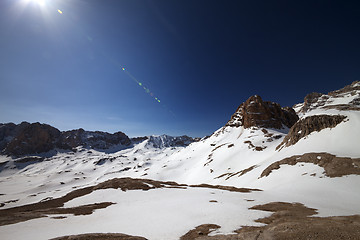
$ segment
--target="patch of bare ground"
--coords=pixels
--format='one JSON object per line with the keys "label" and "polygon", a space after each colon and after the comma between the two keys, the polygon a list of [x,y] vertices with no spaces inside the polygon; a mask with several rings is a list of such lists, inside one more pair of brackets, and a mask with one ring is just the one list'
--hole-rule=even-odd
{"label": "patch of bare ground", "polygon": [[198,239],[199,237],[208,236],[208,234],[217,229],[221,227],[220,226],[213,224],[205,224],[198,226],[191,230],[181,237],[180,240],[189,240]]}
{"label": "patch of bare ground", "polygon": [[88,233],[90,234],[85,234],[66,236],[50,239],[53,240],[145,240],[147,239],[142,237],[136,236],[132,236],[124,234],[118,233]]}
{"label": "patch of bare ground", "polygon": [[230,179],[232,177],[237,176],[239,177],[249,172],[255,168],[259,166],[255,165],[254,165],[250,167],[234,173],[226,173],[221,175],[217,177],[215,177],[215,179],[225,177],[226,175],[226,177],[225,181],[226,180]]}
{"label": "patch of bare ground", "polygon": [[251,149],[258,151],[261,151],[266,148],[266,146],[262,147],[261,146],[257,146],[253,145],[251,141],[244,141],[244,143],[249,144],[248,148]]}
{"label": "patch of bare ground", "polygon": [[65,203],[76,198],[84,196],[101,189],[121,189],[122,191],[133,190],[142,190],[146,191],[151,189],[162,188],[177,188],[196,187],[218,189],[236,192],[241,192],[262,191],[258,189],[239,188],[228,186],[210,185],[206,184],[189,186],[184,184],[179,184],[175,182],[164,182],[147,179],[125,178],[115,178],[98,184],[94,186],[78,189],[71,192],[62,197],[44,200],[36,203],[10,208],[0,210],[0,226],[21,222],[37,218],[47,217],[47,215],[56,214],[62,214],[85,215],[92,214],[94,210],[105,208],[113,204],[112,202],[106,202],[90,204],[71,208],[63,208],[64,204]]}
{"label": "patch of bare ground", "polygon": [[326,176],[331,177],[339,177],[353,174],[360,175],[360,158],[356,158],[338,157],[334,155],[327,153],[307,153],[305,154],[292,156],[276,162],[267,167],[262,173],[260,177],[270,176],[268,175],[274,170],[279,169],[281,165],[285,165],[286,164],[291,165],[295,165],[300,162],[308,163],[312,163],[324,168],[324,172]]}
{"label": "patch of bare ground", "polygon": [[243,188],[239,188],[231,186],[215,185],[204,184],[200,184],[198,185],[189,185],[189,187],[193,187],[208,188],[215,189],[224,190],[232,192],[236,192],[249,193],[253,191],[263,191],[259,189]]}
{"label": "patch of bare ground", "polygon": [[355,106],[347,104],[339,104],[335,105],[332,105],[324,106],[321,108],[326,109],[334,109],[342,111],[360,111],[360,107],[359,106]]}
{"label": "patch of bare ground", "polygon": [[298,120],[290,129],[288,134],[286,135],[281,144],[276,147],[276,150],[296,144],[300,139],[305,137],[311,133],[315,131],[320,131],[326,128],[333,128],[342,122],[346,117],[341,115],[313,115],[315,116],[310,116],[303,119]]}
{"label": "patch of bare ground", "polygon": [[337,240],[339,239],[360,240],[360,215],[332,217],[327,217],[323,218],[319,217],[310,217],[317,212],[315,209],[309,208],[299,203],[293,203],[275,202],[262,205],[257,205],[249,209],[257,210],[274,212],[271,216],[256,220],[256,222],[267,224],[264,226],[259,227],[249,226],[245,226],[238,230],[236,230],[234,234],[226,235],[204,236],[199,236],[186,239],[201,240],[286,240],[290,239],[305,240],[313,239],[322,240]]}

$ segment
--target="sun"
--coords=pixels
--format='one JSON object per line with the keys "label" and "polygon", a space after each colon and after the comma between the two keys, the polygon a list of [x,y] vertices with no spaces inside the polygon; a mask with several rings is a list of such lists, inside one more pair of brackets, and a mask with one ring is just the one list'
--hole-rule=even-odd
{"label": "sun", "polygon": [[45,5],[46,0],[30,0],[33,2],[41,6]]}
{"label": "sun", "polygon": [[23,0],[21,1],[28,4],[29,3],[31,3],[36,4],[40,6],[44,6],[46,4],[47,0]]}

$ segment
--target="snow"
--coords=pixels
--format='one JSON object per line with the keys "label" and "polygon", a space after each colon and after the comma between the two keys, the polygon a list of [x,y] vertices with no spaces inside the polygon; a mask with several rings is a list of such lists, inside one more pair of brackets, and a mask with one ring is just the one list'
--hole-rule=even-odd
{"label": "snow", "polygon": [[[191,188],[189,189],[157,189],[146,191],[137,190],[124,192],[120,190],[109,189],[96,191],[86,196],[68,202],[64,207],[72,207],[87,204],[106,201],[116,201],[116,204],[112,205],[105,209],[97,210],[91,215],[85,216],[69,216],[65,219],[55,219],[47,218],[37,219],[1,227],[1,236],[5,239],[24,239],[25,235],[29,239],[47,239],[65,235],[94,232],[117,232],[145,237],[149,239],[164,239],[168,240],[177,239],[191,229],[206,222],[223,226],[218,233],[229,233],[243,225],[249,225],[260,226],[252,220],[268,216],[266,212],[247,210],[253,204],[245,200],[249,197],[247,193],[230,192],[216,189]],[[208,202],[215,199],[217,203]],[[46,230],[42,227],[46,225]]]}

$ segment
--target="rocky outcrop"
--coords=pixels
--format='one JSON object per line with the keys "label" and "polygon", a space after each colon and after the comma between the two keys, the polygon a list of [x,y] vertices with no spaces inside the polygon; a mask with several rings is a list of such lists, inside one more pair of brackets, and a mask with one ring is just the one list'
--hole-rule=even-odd
{"label": "rocky outcrop", "polygon": [[360,158],[337,157],[337,156],[327,153],[307,153],[305,154],[292,156],[276,162],[267,167],[262,173],[260,177],[269,176],[272,171],[280,168],[281,165],[295,165],[298,163],[312,163],[324,168],[324,172],[326,176],[331,177],[340,177],[353,174],[360,175]]}
{"label": "rocky outcrop", "polygon": [[[304,101],[303,107],[302,107],[300,111],[304,113],[316,107],[318,107],[324,105],[327,98],[326,97],[321,101],[319,101],[319,99],[326,95],[324,95],[320,93],[314,92],[305,96]],[[314,106],[315,105],[317,106]]]}
{"label": "rocky outcrop", "polygon": [[341,89],[333,91],[328,93],[329,96],[336,97],[341,97],[345,94],[349,94],[350,93],[352,95],[356,95],[358,90],[359,92],[360,90],[360,81],[355,81],[351,83],[353,84],[348,85]]}
{"label": "rocky outcrop", "polygon": [[295,123],[291,128],[288,133],[285,137],[281,144],[280,144],[275,148],[277,149],[290,146],[295,144],[302,138],[306,136],[315,131],[320,131],[326,128],[333,128],[344,120],[347,116],[337,115],[313,115],[315,116],[310,116],[300,120]]}
{"label": "rocky outcrop", "polygon": [[17,125],[12,123],[4,124],[0,124],[0,152],[10,155],[20,156],[30,154],[36,154],[50,151],[56,148],[65,149],[72,149],[76,147],[81,146],[88,148],[103,149],[107,149],[116,145],[122,145],[127,146],[131,144],[131,140],[123,132],[117,132],[113,134],[98,131],[94,132],[81,129],[63,132],[61,132],[57,129],[47,124],[33,123],[21,122],[23,123]]}
{"label": "rocky outcrop", "polygon": [[[305,113],[315,109],[321,108],[326,109],[335,109],[343,111],[348,110],[360,111],[360,82],[356,81],[351,84],[346,86],[342,89],[330,92],[327,94],[318,93],[314,92],[306,95],[304,99],[304,103],[297,105],[301,106],[298,111],[301,113]],[[334,100],[337,98],[341,98],[346,96],[359,96],[354,98],[354,99],[347,103],[338,104],[334,104]]]}
{"label": "rocky outcrop", "polygon": [[70,148],[74,148],[78,146],[82,146],[88,148],[103,149],[107,149],[112,146],[121,144],[126,146],[131,144],[131,141],[128,136],[121,132],[117,132],[113,134],[108,133],[99,131],[86,131],[83,129],[78,129],[76,130],[66,131],[62,133],[60,144],[61,144],[61,148],[69,149]]}
{"label": "rocky outcrop", "polygon": [[245,102],[241,104],[226,125],[226,126],[235,127],[244,126],[245,128],[249,128],[254,126],[259,127],[281,129],[285,126],[290,128],[298,119],[297,115],[293,109],[289,107],[285,107],[283,108],[277,103],[267,101],[263,101],[260,96],[256,95],[251,97]]}
{"label": "rocky outcrop", "polygon": [[183,136],[179,136],[175,137],[166,135],[161,135],[159,136],[151,136],[147,139],[149,139],[148,144],[151,145],[156,148],[176,147],[183,147],[187,146],[196,140],[190,137],[185,135]]}
{"label": "rocky outcrop", "polygon": [[20,124],[19,128],[14,127],[13,131],[14,135],[15,135],[7,145],[5,149],[5,153],[13,155],[21,155],[37,153],[46,152],[52,149],[57,146],[61,132],[57,129],[49,125],[45,124],[35,123],[31,124],[23,122],[25,123]]}

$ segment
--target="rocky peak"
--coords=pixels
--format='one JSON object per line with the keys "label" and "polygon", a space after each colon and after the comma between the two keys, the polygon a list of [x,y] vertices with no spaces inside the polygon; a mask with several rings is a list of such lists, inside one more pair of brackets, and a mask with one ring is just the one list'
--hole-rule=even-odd
{"label": "rocky peak", "polygon": [[21,124],[14,127],[11,124],[12,131],[8,132],[10,137],[9,142],[6,146],[5,153],[13,155],[20,155],[36,153],[46,152],[52,149],[56,146],[61,133],[58,129],[46,124],[34,123],[31,124],[26,122],[21,123]]}
{"label": "rocky peak", "polygon": [[261,97],[256,95],[250,97],[247,101],[241,104],[226,125],[227,126],[235,127],[244,126],[244,128],[249,128],[253,126],[260,127],[282,129],[283,125],[290,128],[298,119],[298,117],[293,109],[289,107],[282,108],[278,103],[267,101],[263,101]]}

